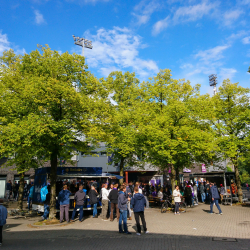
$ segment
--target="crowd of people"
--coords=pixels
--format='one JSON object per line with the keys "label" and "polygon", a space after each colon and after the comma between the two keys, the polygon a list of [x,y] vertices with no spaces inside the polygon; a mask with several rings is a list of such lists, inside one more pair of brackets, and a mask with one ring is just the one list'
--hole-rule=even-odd
{"label": "crowd of people", "polygon": [[[11,182],[11,180],[9,180],[6,185],[6,197],[7,201],[10,201],[11,199],[15,201],[17,201],[19,196],[19,185],[20,185],[18,181],[14,181],[14,183]],[[27,183],[27,181],[24,181],[23,196],[23,200],[29,200],[30,188],[32,187],[33,183],[31,182]]]}
{"label": "crowd of people", "polygon": [[[57,183],[57,194],[60,207],[60,224],[65,220],[68,223],[75,221],[76,212],[79,210],[79,222],[83,222],[84,212],[84,207],[88,195],[89,203],[93,209],[93,218],[98,218],[97,206],[101,201],[102,210],[99,217],[104,221],[112,221],[117,220],[119,233],[130,234],[127,225],[127,220],[132,220],[132,213],[134,214],[137,230],[137,235],[141,235],[141,229],[140,220],[142,222],[144,233],[148,233],[145,218],[144,209],[149,207],[149,200],[155,198],[162,201],[173,197],[175,204],[174,214],[179,216],[179,205],[183,198],[186,204],[191,207],[199,204],[199,202],[210,204],[210,213],[213,214],[213,209],[214,205],[218,208],[220,216],[223,214],[219,205],[219,201],[223,199],[223,195],[228,192],[222,184],[218,187],[215,182],[204,181],[194,181],[196,182],[185,181],[179,185],[176,185],[173,191],[171,185],[166,184],[162,185],[155,185],[147,183],[136,182],[124,183],[120,185],[114,182],[110,183],[101,183],[94,180],[90,180],[85,183],[79,179],[71,181],[67,180],[63,181]],[[41,220],[46,220],[49,214],[50,198],[50,181],[41,190],[41,198],[44,205],[44,213]],[[18,198],[18,183],[16,182],[12,185],[11,181],[8,180],[6,196],[9,201],[12,194],[14,200]],[[29,210],[32,199],[32,195],[34,191],[34,186],[31,181],[29,185],[25,181],[23,197],[28,200],[28,206]],[[2,226],[6,223],[7,213],[2,205],[0,208],[2,216],[2,220],[0,217],[0,245],[2,241]],[[74,209],[71,218],[69,216],[70,198],[74,194]],[[231,185],[232,194],[237,196],[237,187],[233,181]]]}

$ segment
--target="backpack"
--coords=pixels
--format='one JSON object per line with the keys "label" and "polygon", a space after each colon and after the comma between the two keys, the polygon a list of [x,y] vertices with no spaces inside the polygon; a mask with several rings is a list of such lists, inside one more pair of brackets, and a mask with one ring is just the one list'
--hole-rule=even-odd
{"label": "backpack", "polygon": [[40,192],[41,196],[41,200],[44,202],[46,200],[46,196],[48,193],[48,191],[47,186],[44,186],[41,190]]}
{"label": "backpack", "polygon": [[32,186],[29,191],[29,198],[33,199],[31,198],[33,198],[34,186]]}

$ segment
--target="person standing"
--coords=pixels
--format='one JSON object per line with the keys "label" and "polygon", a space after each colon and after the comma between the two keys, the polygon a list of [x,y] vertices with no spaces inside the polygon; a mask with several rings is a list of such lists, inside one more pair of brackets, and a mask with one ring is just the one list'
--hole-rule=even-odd
{"label": "person standing", "polygon": [[17,181],[15,181],[12,188],[13,192],[13,198],[16,202],[17,198],[17,196],[18,188],[17,190],[18,186]]}
{"label": "person standing", "polygon": [[209,204],[211,199],[210,194],[210,185],[208,179],[207,182],[205,186],[206,192],[206,203]]}
{"label": "person standing", "polygon": [[7,215],[8,213],[6,207],[3,206],[3,201],[4,200],[0,199],[0,246],[2,246],[2,233],[3,227],[6,223]]}
{"label": "person standing", "polygon": [[118,192],[117,187],[118,189],[118,184],[115,184],[113,187],[113,188],[110,192],[108,197],[111,203],[111,210],[110,217],[110,221],[113,221],[114,217],[113,218],[114,214],[114,210],[116,209],[117,222],[118,220],[119,222],[120,213],[119,215],[118,202]]}
{"label": "person standing", "polygon": [[76,203],[72,214],[72,218],[71,220],[73,221],[75,217],[76,210],[79,208],[80,218],[79,216],[79,221],[82,222],[83,216],[83,208],[86,196],[85,192],[83,190],[83,185],[81,184],[79,185],[79,189],[76,193],[74,197]]}
{"label": "person standing", "polygon": [[[130,234],[132,233],[128,232],[127,223],[127,201],[131,199],[130,198],[126,198],[125,194],[126,190],[126,186],[122,185],[120,188],[120,191],[118,197],[118,207],[120,210],[119,227],[119,233],[123,233]],[[122,225],[123,223],[123,227],[122,229]]]}
{"label": "person standing", "polygon": [[60,191],[58,196],[58,200],[60,204],[60,223],[62,223],[64,218],[64,213],[65,215],[65,219],[69,224],[69,213],[70,197],[71,193],[68,189],[68,187],[69,186],[65,185],[63,186],[63,190]]}
{"label": "person standing", "polygon": [[88,194],[91,206],[92,204],[93,206],[93,218],[98,218],[97,213],[97,206],[98,198],[97,200],[98,193],[94,185],[93,186],[92,184],[91,189]]}
{"label": "person standing", "polygon": [[179,187],[177,184],[175,187],[175,191],[174,189],[173,193],[175,204],[175,215],[177,214],[181,214],[179,212],[179,207],[181,200],[181,196],[180,192]]}
{"label": "person standing", "polygon": [[109,192],[107,188],[108,186],[106,182],[104,185],[103,183],[103,186],[101,190],[102,198],[102,215],[101,213],[102,220],[107,221],[109,220],[107,220],[108,206],[109,202],[108,195],[109,197]]}
{"label": "person standing", "polygon": [[249,192],[249,185],[250,184],[246,183],[246,187],[248,192]]}
{"label": "person standing", "polygon": [[30,210],[31,204],[33,199],[34,191],[34,185],[32,181],[31,186],[29,190],[28,205],[28,210]]}
{"label": "person standing", "polygon": [[42,220],[47,220],[47,219],[49,215],[49,211],[50,199],[51,187],[49,186],[44,186],[47,188],[47,192],[44,192],[47,194],[45,194],[46,196],[44,202],[44,213],[42,217]]}
{"label": "person standing", "polygon": [[146,208],[149,208],[149,203],[148,199],[149,193],[149,185],[147,184],[146,183],[143,187],[143,191],[142,189],[143,193],[144,197],[145,197],[146,203]]}
{"label": "person standing", "polygon": [[210,187],[210,193],[211,197],[210,206],[210,214],[213,214],[213,206],[214,202],[219,211],[220,216],[221,215],[223,214],[220,208],[219,203],[220,196],[219,195],[218,189],[216,185],[213,185],[213,183],[211,183],[212,185]]}
{"label": "person standing", "polygon": [[6,185],[6,197],[7,201],[10,201],[10,197],[12,189],[12,185],[10,179]]}
{"label": "person standing", "polygon": [[205,192],[205,188],[203,184],[203,182],[201,182],[199,188],[200,193],[201,195],[201,199],[202,203],[205,203],[205,199],[206,197]]}
{"label": "person standing", "polygon": [[[131,198],[132,196],[132,192],[128,184],[128,183],[123,184],[127,187],[126,188],[125,194],[126,198]],[[128,220],[132,220],[132,214],[130,204],[130,200],[127,201],[128,216]]]}
{"label": "person standing", "polygon": [[192,194],[191,185],[189,181],[188,184],[186,186],[184,191],[185,201],[188,207],[189,204],[191,208],[192,204]]}
{"label": "person standing", "polygon": [[220,183],[220,192],[221,202],[222,204],[223,200],[225,193],[226,193],[225,188],[222,183],[221,185]]}
{"label": "person standing", "polygon": [[149,233],[147,230],[145,218],[144,213],[144,209],[146,205],[146,200],[142,193],[141,195],[139,192],[139,189],[137,185],[134,189],[134,195],[131,200],[131,204],[133,208],[135,220],[136,220],[137,229],[137,233],[136,233],[139,237],[141,234],[141,232],[140,217],[142,222],[143,228],[145,233]]}
{"label": "person standing", "polygon": [[195,205],[198,205],[198,188],[196,184],[194,184],[193,187],[194,193],[193,200],[196,202]]}

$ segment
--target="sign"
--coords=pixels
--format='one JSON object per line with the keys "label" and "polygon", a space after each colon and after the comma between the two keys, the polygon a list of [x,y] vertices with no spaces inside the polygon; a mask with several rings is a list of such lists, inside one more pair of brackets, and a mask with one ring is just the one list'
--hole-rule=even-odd
{"label": "sign", "polygon": [[202,164],[201,169],[202,172],[204,173],[208,172],[206,170],[206,168],[205,164]]}
{"label": "sign", "polygon": [[[97,176],[102,175],[102,168],[100,167],[58,167],[57,170],[57,175],[80,175],[93,176]],[[50,167],[43,167],[45,168],[40,168],[35,170],[35,175],[51,174],[50,173]]]}
{"label": "sign", "polygon": [[186,166],[183,170],[184,173],[190,173],[192,171],[189,169],[187,169]]}

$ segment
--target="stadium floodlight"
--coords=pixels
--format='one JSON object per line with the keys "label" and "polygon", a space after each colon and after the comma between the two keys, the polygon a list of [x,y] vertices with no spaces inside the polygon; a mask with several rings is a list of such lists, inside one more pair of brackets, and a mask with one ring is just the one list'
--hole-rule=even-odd
{"label": "stadium floodlight", "polygon": [[93,42],[84,38],[77,37],[73,35],[72,34],[74,41],[74,43],[77,45],[82,47],[82,54],[84,57],[84,48],[92,49],[93,48],[92,43]]}
{"label": "stadium floodlight", "polygon": [[216,86],[218,82],[217,81],[217,74],[212,74],[210,75],[209,76],[209,82],[210,86],[213,86],[214,94],[214,96],[217,92],[217,90]]}

